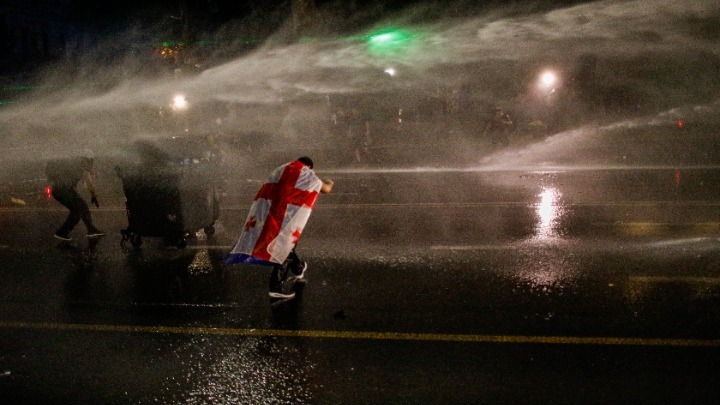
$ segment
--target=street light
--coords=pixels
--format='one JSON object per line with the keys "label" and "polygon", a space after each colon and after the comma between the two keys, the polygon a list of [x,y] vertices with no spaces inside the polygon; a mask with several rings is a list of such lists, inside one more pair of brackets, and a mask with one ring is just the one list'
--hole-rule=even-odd
{"label": "street light", "polygon": [[185,110],[187,107],[187,100],[184,95],[176,95],[173,99],[172,106],[173,110]]}
{"label": "street light", "polygon": [[540,79],[540,86],[546,89],[553,89],[554,91],[554,88],[558,81],[558,77],[557,77],[556,73],[555,73],[551,71],[546,71],[541,74]]}
{"label": "street light", "polygon": [[557,90],[560,84],[560,79],[557,73],[552,70],[546,70],[541,72],[539,76],[537,86],[538,90],[537,95],[548,105],[553,104],[557,95]]}

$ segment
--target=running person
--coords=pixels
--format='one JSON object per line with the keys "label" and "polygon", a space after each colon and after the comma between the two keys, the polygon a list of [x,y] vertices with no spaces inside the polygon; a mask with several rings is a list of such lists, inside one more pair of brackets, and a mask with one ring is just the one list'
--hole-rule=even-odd
{"label": "running person", "polygon": [[51,188],[53,198],[69,210],[69,214],[64,222],[53,236],[58,239],[65,242],[71,241],[70,233],[81,219],[86,227],[88,239],[102,236],[105,234],[94,225],[88,204],[80,196],[77,191],[77,185],[82,179],[91,196],[91,203],[99,208],[96,190],[91,172],[93,167],[94,159],[89,155],[80,157],[49,161],[46,167],[46,172]]}
{"label": "running person", "polygon": [[307,157],[302,157],[294,161],[284,164],[275,169],[259,190],[251,207],[239,239],[225,261],[226,264],[248,263],[252,264],[269,265],[273,267],[269,285],[269,294],[271,298],[289,299],[294,297],[295,292],[283,292],[282,287],[290,272],[294,273],[296,281],[304,279],[307,264],[296,255],[295,248],[298,240],[310,215],[319,193],[330,193],[334,184],[332,180],[322,180],[314,173],[312,160]]}

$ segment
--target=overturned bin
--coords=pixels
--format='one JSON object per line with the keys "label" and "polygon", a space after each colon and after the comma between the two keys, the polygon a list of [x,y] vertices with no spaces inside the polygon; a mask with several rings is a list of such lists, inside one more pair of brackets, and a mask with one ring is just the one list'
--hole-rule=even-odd
{"label": "overturned bin", "polygon": [[121,231],[123,246],[129,240],[133,247],[138,248],[143,244],[143,237],[162,237],[166,245],[184,248],[187,244],[187,239],[202,230],[208,235],[214,235],[215,225],[220,213],[219,200],[220,191],[219,163],[205,141],[188,138],[174,137],[160,140],[140,140],[135,142],[127,160],[116,166],[116,172],[121,180],[126,201],[128,227]]}

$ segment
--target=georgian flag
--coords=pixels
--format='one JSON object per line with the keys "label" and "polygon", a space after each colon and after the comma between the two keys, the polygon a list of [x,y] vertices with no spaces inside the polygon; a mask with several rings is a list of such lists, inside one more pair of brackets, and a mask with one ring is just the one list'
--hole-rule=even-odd
{"label": "georgian flag", "polygon": [[310,215],[322,185],[321,181],[311,168],[299,161],[294,161],[276,168],[258,192],[250,209],[239,239],[225,260],[226,264],[248,263],[269,265],[283,263],[297,242]]}

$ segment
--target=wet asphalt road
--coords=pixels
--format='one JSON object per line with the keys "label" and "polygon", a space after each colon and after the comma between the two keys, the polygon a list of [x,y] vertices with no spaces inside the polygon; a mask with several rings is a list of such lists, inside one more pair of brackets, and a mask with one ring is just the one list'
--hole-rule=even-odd
{"label": "wet asphalt road", "polygon": [[106,196],[94,218],[109,235],[90,245],[78,227],[72,247],[59,248],[50,236],[66,214],[52,203],[0,209],[0,403],[107,404],[190,403],[483,403],[714,404],[719,402],[720,318],[720,200],[717,169],[657,167],[641,169],[549,171],[437,170],[432,171],[330,170],[319,174],[335,179],[335,193],[321,197],[297,250],[309,264],[308,283],[293,285],[299,296],[289,302],[271,302],[267,297],[268,269],[221,264],[236,237],[260,178],[239,180],[225,198],[216,236],[209,238],[201,234],[184,250],[170,249],[150,237],[140,250],[120,247],[120,231],[128,222],[117,196]]}

